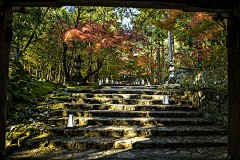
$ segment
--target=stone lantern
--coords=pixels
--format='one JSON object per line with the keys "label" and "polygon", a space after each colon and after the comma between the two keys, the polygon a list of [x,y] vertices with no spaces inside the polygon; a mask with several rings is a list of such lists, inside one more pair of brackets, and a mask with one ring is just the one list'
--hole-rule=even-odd
{"label": "stone lantern", "polygon": [[82,78],[81,71],[81,63],[84,62],[80,57],[80,55],[77,55],[79,56],[75,59],[74,60],[75,64],[74,65],[75,70],[76,69],[75,73],[73,77],[74,80],[79,81],[80,78]]}
{"label": "stone lantern", "polygon": [[[169,69],[169,75],[168,80],[165,85],[164,83],[163,85],[164,89],[167,89],[172,88],[170,89],[176,88],[180,88],[180,84],[176,84],[175,70],[174,63],[172,62],[170,62]],[[166,99],[165,100],[166,102]]]}
{"label": "stone lantern", "polygon": [[84,62],[80,57],[80,55],[77,55],[79,56],[75,59],[74,60],[75,64],[74,68],[75,66],[76,70],[80,70],[81,67],[81,63]]}
{"label": "stone lantern", "polygon": [[175,74],[175,70],[174,63],[172,62],[170,62],[169,67],[169,76],[168,83],[170,84],[174,84],[176,81]]}

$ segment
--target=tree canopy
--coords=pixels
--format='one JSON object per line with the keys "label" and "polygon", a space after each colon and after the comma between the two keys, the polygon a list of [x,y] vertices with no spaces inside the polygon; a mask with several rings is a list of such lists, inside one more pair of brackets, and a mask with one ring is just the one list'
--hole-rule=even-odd
{"label": "tree canopy", "polygon": [[[168,57],[169,49],[167,46],[168,41],[170,42],[173,51],[172,56],[177,69],[191,70],[192,80],[199,76],[209,77],[209,84],[223,83],[226,88],[227,80],[227,54],[225,44],[226,28],[226,20],[217,21],[211,20],[214,14],[201,12],[184,12],[180,10],[168,9],[125,8],[82,6],[67,6],[69,7],[53,8],[29,7],[30,14],[24,15],[18,13],[14,13],[13,29],[14,29],[11,57],[14,58],[19,53],[20,60],[30,75],[34,74],[45,79],[63,81],[65,77],[69,81],[73,76],[75,71],[74,64],[74,59],[80,56],[83,61],[81,68],[81,80],[91,82],[97,82],[99,78],[103,78],[108,77],[113,79],[120,78],[121,74],[126,73],[136,74],[141,78],[148,79],[153,82],[160,73],[164,79],[155,81],[157,84],[162,83],[167,80],[168,70]],[[191,82],[186,77],[181,83]],[[166,40],[170,32],[170,40]]]}

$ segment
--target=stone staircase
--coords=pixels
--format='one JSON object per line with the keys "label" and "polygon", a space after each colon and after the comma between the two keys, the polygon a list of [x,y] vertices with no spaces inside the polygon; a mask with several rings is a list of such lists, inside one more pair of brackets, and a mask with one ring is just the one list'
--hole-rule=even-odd
{"label": "stone staircase", "polygon": [[[206,159],[225,159],[227,142],[226,129],[221,128],[202,118],[202,114],[197,111],[198,107],[192,106],[186,95],[181,91],[163,91],[148,87],[142,86],[128,86],[106,86],[102,89],[90,90],[92,89],[72,89],[68,88],[62,89],[57,93],[52,94],[48,100],[48,104],[45,105],[46,113],[40,120],[39,124],[33,127],[34,131],[41,136],[32,138],[25,141],[24,145],[27,147],[47,147],[51,149],[56,149],[68,152],[77,151],[72,154],[76,156],[71,158],[82,159],[135,159],[139,158],[150,159],[162,158],[169,159],[197,159],[201,158]],[[76,127],[75,129],[65,129],[69,113],[73,113]],[[103,152],[105,155],[93,156],[87,152],[92,149]],[[163,95],[169,95],[169,105],[162,105]],[[132,156],[133,151],[135,156]],[[80,155],[79,152],[84,153]]]}
{"label": "stone staircase", "polygon": [[132,84],[137,81],[138,76],[137,78],[137,76],[132,76],[130,77],[126,78],[128,77],[122,78],[121,79],[122,85],[125,85]]}

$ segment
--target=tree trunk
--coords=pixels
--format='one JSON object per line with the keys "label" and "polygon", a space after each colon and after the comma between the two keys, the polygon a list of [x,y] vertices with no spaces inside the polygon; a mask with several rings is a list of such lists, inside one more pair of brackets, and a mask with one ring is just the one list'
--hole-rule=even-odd
{"label": "tree trunk", "polygon": [[38,71],[36,67],[36,71],[35,75],[37,78],[38,74]]}
{"label": "tree trunk", "polygon": [[160,46],[157,46],[157,56],[158,70],[157,74],[158,76],[158,84],[162,83],[159,81],[161,81],[160,76],[161,78],[160,69]]}
{"label": "tree trunk", "polygon": [[16,49],[15,60],[18,61],[19,61],[19,51],[20,45],[18,41],[16,41]]}
{"label": "tree trunk", "polygon": [[44,77],[44,75],[43,66],[41,66],[40,68],[41,76],[42,81]]}
{"label": "tree trunk", "polygon": [[[88,63],[89,65],[88,74],[92,72],[92,55],[93,54],[89,53],[89,57],[90,55]],[[88,81],[91,82],[91,76],[89,76]]]}
{"label": "tree trunk", "polygon": [[50,78],[50,69],[48,67],[47,74],[47,78],[45,79],[49,80]]}
{"label": "tree trunk", "polygon": [[98,71],[102,68],[102,61],[98,62],[99,65],[98,66],[95,70],[88,74],[87,75],[87,76],[83,78],[83,81],[85,81],[91,76],[95,74],[95,82],[98,83],[98,73],[97,75]]}
{"label": "tree trunk", "polygon": [[41,18],[35,26],[34,30],[29,38],[28,42],[27,43],[23,49],[20,53],[19,57],[20,56],[21,58],[21,56],[26,50],[30,44],[31,44],[37,29],[41,22],[43,20],[49,9],[49,6],[44,13]]}
{"label": "tree trunk", "polygon": [[[153,84],[153,66],[151,64],[151,74],[150,83]],[[151,61],[152,59],[152,45],[151,47]]]}
{"label": "tree trunk", "polygon": [[75,24],[75,28],[79,27],[78,26],[78,22],[80,17],[81,11],[80,13],[81,9],[81,6],[78,6],[78,14]]}
{"label": "tree trunk", "polygon": [[173,32],[171,32],[171,37],[172,51],[172,61],[174,62],[175,61],[174,56],[175,52],[174,51],[174,46],[175,48],[174,43],[174,39]]}
{"label": "tree trunk", "polygon": [[8,76],[9,61],[10,47],[12,35],[12,16],[13,12],[12,11],[12,6],[7,2],[9,1],[4,1],[4,3],[2,7],[0,3],[0,13],[1,11],[0,20],[0,48],[0,74],[1,72],[0,81],[0,128],[1,126],[0,133],[0,159],[2,160],[6,160],[6,153],[4,152],[5,148],[5,140],[6,128],[7,100],[7,96]]}
{"label": "tree trunk", "polygon": [[162,38],[162,83],[164,83],[164,42]]}
{"label": "tree trunk", "polygon": [[[89,60],[88,62],[89,66],[88,73],[89,75],[92,71],[92,53],[89,53]],[[92,12],[90,10],[89,17],[89,22],[90,24]],[[93,81],[92,80],[92,76],[89,76],[88,81],[89,82]],[[91,42],[89,42],[89,46],[91,46]]]}
{"label": "tree trunk", "polygon": [[168,31],[168,56],[169,62],[172,62],[172,49],[171,36],[171,31]]}
{"label": "tree trunk", "polygon": [[[147,63],[146,69],[147,73],[146,78],[147,81],[150,81],[149,68],[149,63]],[[149,49],[147,52],[147,58],[149,58]],[[148,62],[149,62],[149,61],[148,60]]]}
{"label": "tree trunk", "polygon": [[68,47],[66,46],[64,46],[63,59],[63,66],[64,72],[64,76],[68,82],[70,79],[70,77],[67,69],[66,58],[66,54]]}
{"label": "tree trunk", "polygon": [[54,80],[51,78],[53,77],[52,74],[52,70],[50,66],[49,73],[50,80]]}
{"label": "tree trunk", "polygon": [[99,58],[97,56],[97,69],[96,76],[95,83],[98,84],[99,76]]}
{"label": "tree trunk", "polygon": [[[56,82],[58,79],[58,82],[62,82],[63,81],[62,76],[63,76],[62,71],[62,62],[59,66],[58,73],[56,72],[56,77],[55,75]],[[58,77],[57,75],[58,74]]]}

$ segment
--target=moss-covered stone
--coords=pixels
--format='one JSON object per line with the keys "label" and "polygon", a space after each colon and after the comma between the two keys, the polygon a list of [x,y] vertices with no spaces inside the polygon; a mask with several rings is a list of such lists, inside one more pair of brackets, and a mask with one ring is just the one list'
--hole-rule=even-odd
{"label": "moss-covered stone", "polygon": [[18,146],[17,144],[10,144],[12,145],[8,145],[5,149],[5,152],[8,154],[10,154],[16,150],[17,150]]}
{"label": "moss-covered stone", "polygon": [[29,138],[30,138],[31,133],[30,132],[29,130],[28,132],[24,134],[27,136],[24,136],[18,139],[18,147],[19,147],[23,146],[25,141]]}

